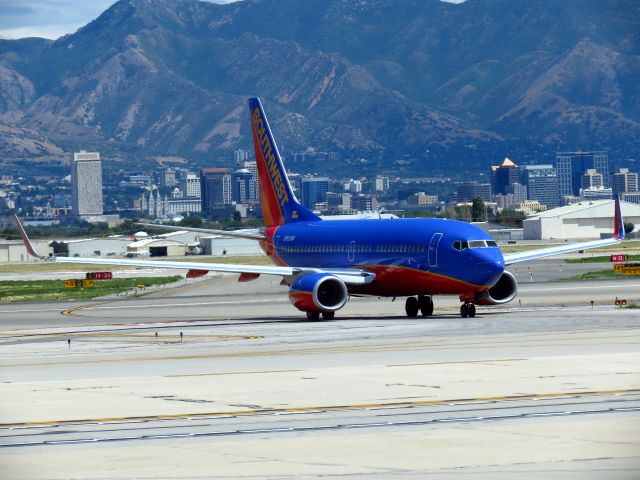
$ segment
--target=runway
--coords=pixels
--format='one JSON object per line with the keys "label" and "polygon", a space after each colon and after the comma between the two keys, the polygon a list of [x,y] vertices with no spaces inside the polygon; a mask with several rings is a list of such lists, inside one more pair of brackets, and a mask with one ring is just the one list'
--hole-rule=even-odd
{"label": "runway", "polygon": [[615,308],[616,297],[640,304],[639,280],[521,284],[520,302],[493,308],[479,307],[476,319],[460,319],[457,299],[437,297],[434,317],[409,319],[403,316],[403,300],[353,298],[334,321],[308,323],[289,305],[284,288],[274,278],[238,285],[233,277],[223,276],[191,282],[138,299],[108,299],[87,303],[16,304],[0,306],[0,358],[2,369],[0,424],[0,470],[12,478],[322,478],[330,476],[377,478],[511,478],[522,475],[528,478],[637,479],[640,469],[640,310]]}

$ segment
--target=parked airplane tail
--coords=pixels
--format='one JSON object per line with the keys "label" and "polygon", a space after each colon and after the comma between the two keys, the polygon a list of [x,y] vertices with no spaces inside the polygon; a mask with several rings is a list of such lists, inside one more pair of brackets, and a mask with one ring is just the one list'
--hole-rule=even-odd
{"label": "parked airplane tail", "polygon": [[293,192],[285,171],[284,166],[273,137],[263,108],[259,98],[249,98],[250,116],[258,174],[264,225],[268,227],[280,225],[297,221],[305,221],[320,220],[319,217],[299,203]]}
{"label": "parked airplane tail", "polygon": [[614,227],[613,238],[621,240],[625,237],[624,222],[622,215],[620,201],[620,196],[616,195],[615,199],[614,214],[615,215],[614,220]]}

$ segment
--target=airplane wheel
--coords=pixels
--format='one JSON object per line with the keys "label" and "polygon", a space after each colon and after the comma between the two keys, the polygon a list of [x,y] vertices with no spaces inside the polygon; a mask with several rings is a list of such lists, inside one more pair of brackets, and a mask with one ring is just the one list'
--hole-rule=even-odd
{"label": "airplane wheel", "polygon": [[308,322],[309,321],[318,321],[320,317],[320,313],[319,312],[309,311],[307,312],[306,313]]}
{"label": "airplane wheel", "polygon": [[335,312],[331,311],[329,312],[322,312],[322,316],[323,320],[333,320],[335,316]]}
{"label": "airplane wheel", "polygon": [[470,304],[468,307],[468,316],[472,318],[475,317],[476,311],[475,305],[474,304]]}
{"label": "airplane wheel", "polygon": [[417,298],[413,297],[408,297],[405,304],[405,310],[408,317],[412,318],[417,316],[418,315],[419,307],[419,303]]}
{"label": "airplane wheel", "polygon": [[462,318],[467,318],[469,314],[469,312],[467,304],[462,304],[460,308],[460,314]]}
{"label": "airplane wheel", "polygon": [[419,303],[420,311],[423,316],[430,316],[433,314],[434,306],[433,302],[432,297],[428,296],[419,296]]}

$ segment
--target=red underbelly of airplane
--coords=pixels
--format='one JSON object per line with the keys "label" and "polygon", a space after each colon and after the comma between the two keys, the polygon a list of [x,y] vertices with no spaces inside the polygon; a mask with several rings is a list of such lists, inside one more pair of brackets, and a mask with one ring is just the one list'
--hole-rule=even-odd
{"label": "red underbelly of airplane", "polygon": [[408,296],[422,294],[460,294],[468,292],[485,290],[487,287],[475,285],[450,277],[430,272],[398,266],[365,266],[364,268],[376,274],[376,279],[372,284],[359,287],[350,287],[349,292],[354,293],[385,296]]}

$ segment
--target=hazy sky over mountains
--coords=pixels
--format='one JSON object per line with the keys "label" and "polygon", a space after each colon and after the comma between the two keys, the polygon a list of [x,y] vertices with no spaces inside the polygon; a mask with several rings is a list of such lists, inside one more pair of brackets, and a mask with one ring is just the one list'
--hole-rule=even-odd
{"label": "hazy sky over mountains", "polygon": [[[13,39],[28,37],[39,37],[55,39],[75,31],[97,17],[112,4],[115,0],[0,0],[0,38]],[[230,3],[238,0],[205,0],[214,3]],[[465,0],[443,0],[455,3],[459,3]]]}

